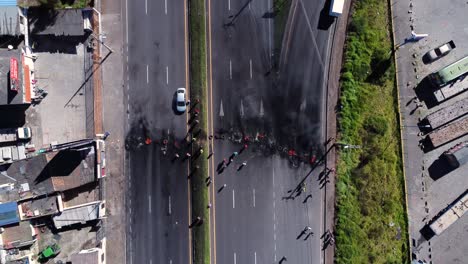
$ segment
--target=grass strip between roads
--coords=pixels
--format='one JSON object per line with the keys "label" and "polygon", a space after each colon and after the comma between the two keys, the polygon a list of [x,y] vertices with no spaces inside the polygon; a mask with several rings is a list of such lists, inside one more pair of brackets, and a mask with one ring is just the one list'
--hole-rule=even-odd
{"label": "grass strip between roads", "polygon": [[339,151],[337,183],[336,263],[409,263],[409,252],[402,158],[399,129],[398,99],[392,50],[391,21],[389,15],[388,2],[384,0],[362,0],[354,2],[353,10],[346,43],[343,69],[341,79],[341,107],[339,119],[340,141],[347,144],[360,145],[362,149],[343,149]]}
{"label": "grass strip between roads", "polygon": [[[209,202],[209,192],[204,180],[208,175],[208,166],[207,157],[208,153],[207,142],[207,110],[208,100],[207,96],[206,39],[205,16],[206,13],[205,0],[191,0],[189,3],[189,38],[190,48],[189,55],[190,87],[191,107],[199,109],[200,113],[198,117],[199,123],[197,127],[193,130],[193,135],[197,140],[192,144],[191,178],[191,192],[192,220],[200,216],[203,220],[203,224],[192,227],[193,263],[198,264],[210,264],[210,257],[209,210],[207,206]],[[204,150],[200,155],[198,151],[201,148]]]}

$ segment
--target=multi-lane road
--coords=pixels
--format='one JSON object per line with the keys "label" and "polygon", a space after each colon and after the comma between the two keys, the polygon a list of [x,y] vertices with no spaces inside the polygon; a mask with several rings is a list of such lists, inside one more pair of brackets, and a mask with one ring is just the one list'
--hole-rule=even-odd
{"label": "multi-lane road", "polygon": [[[207,0],[208,59],[210,130],[217,138],[223,134],[225,139],[213,139],[210,144],[214,154],[210,161],[210,175],[213,179],[210,189],[211,209],[211,241],[212,263],[275,263],[285,256],[290,263],[320,263],[324,260],[320,237],[323,232],[323,188],[327,185],[318,181],[318,175],[323,166],[316,167],[314,171],[308,162],[315,154],[318,158],[324,152],[326,76],[332,27],[328,30],[318,30],[319,15],[326,1],[293,1],[282,52],[275,48],[275,19],[265,14],[272,12],[273,0],[225,0],[215,1]],[[191,263],[189,189],[187,178],[188,166],[182,159],[172,160],[176,152],[183,156],[185,152],[182,141],[187,132],[187,115],[175,115],[173,108],[173,96],[177,87],[188,87],[187,4],[185,0],[136,0],[124,2],[126,79],[125,92],[127,107],[127,169],[130,191],[126,201],[128,217],[127,259],[128,263]],[[248,136],[248,148],[240,153],[222,173],[217,173],[216,168],[223,159],[240,150],[244,143],[234,142],[239,137]],[[297,167],[292,166],[287,151],[292,150],[307,161]],[[295,199],[287,198],[301,181],[305,181],[305,191]],[[296,238],[306,226],[310,226],[314,235]],[[164,139],[168,140],[167,151],[160,150]],[[151,138],[154,142],[145,146],[144,138]],[[259,135],[265,137],[257,142],[252,141]],[[248,165],[238,170],[243,161]],[[216,191],[226,183],[226,189]]]}
{"label": "multi-lane road", "polygon": [[[320,237],[323,232],[323,208],[322,191],[324,186],[317,181],[319,171],[324,167],[317,167],[312,173],[310,164],[303,164],[298,168],[292,168],[287,156],[278,152],[279,147],[289,150],[293,149],[300,155],[319,155],[323,153],[324,129],[325,86],[330,32],[317,30],[318,14],[325,3],[318,1],[313,5],[298,1],[292,7],[292,16],[281,56],[275,53],[274,40],[275,20],[264,15],[272,11],[272,0],[244,1],[225,1],[209,2],[209,30],[210,78],[212,99],[210,111],[214,135],[224,135],[225,140],[215,139],[213,143],[214,156],[211,175],[215,175],[211,191],[211,199],[214,205],[212,216],[213,260],[217,263],[277,263],[285,256],[290,263],[321,263],[322,258]],[[236,143],[234,138],[240,135],[249,137],[248,148],[240,153],[221,174],[215,171],[224,158],[228,159],[233,152],[241,152],[244,143]],[[305,191],[294,200],[286,198],[290,195],[289,190],[294,189],[304,178],[306,185]],[[306,226],[312,227],[313,236],[296,238]],[[256,135],[265,135],[268,139],[262,142],[253,142]],[[273,151],[266,143],[269,139],[276,146]],[[247,165],[238,170],[244,161]],[[273,61],[280,56],[282,61]],[[225,184],[225,189],[217,192]],[[304,202],[308,195],[312,196]]]}
{"label": "multi-lane road", "polygon": [[[127,212],[129,216],[129,237],[127,241],[127,254],[129,263],[189,263],[189,232],[187,227],[189,219],[187,168],[187,164],[180,161],[172,162],[173,153],[184,147],[173,143],[184,138],[187,131],[185,115],[175,115],[173,109],[173,98],[177,87],[187,87],[187,47],[186,0],[125,1],[126,29],[125,39],[127,43],[127,84],[125,88],[127,97],[127,154],[130,192],[127,196]],[[153,144],[168,139],[166,156],[161,149],[162,144]],[[141,144],[148,136],[153,141],[150,145]]]}

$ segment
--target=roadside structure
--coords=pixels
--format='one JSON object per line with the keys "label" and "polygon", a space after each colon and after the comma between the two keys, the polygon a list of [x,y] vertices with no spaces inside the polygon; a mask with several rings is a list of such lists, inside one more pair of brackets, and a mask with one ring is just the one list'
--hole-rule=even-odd
{"label": "roadside structure", "polygon": [[[58,147],[52,147],[33,157],[18,161],[6,166],[0,166],[0,225],[2,232],[0,232],[0,240],[3,246],[0,250],[0,256],[4,256],[8,261],[15,261],[21,259],[28,254],[30,263],[35,263],[35,257],[40,250],[36,242],[41,239],[40,233],[49,232],[57,232],[64,227],[71,228],[78,226],[98,224],[100,220],[104,218],[106,213],[105,201],[100,199],[100,181],[105,175],[105,156],[103,152],[104,142],[100,140],[89,140],[70,144],[63,144]],[[99,249],[87,248],[85,249],[103,253]],[[72,255],[62,257],[70,261]]]}

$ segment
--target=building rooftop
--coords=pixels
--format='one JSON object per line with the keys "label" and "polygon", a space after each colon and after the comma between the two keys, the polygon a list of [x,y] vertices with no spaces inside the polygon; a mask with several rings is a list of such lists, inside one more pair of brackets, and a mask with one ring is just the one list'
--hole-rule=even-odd
{"label": "building rooftop", "polygon": [[12,248],[23,247],[27,245],[31,245],[35,240],[35,232],[29,221],[23,221],[25,222],[20,222],[16,225],[4,228],[2,235],[3,244],[5,248]]}
{"label": "building rooftop", "polygon": [[53,221],[56,228],[59,229],[65,226],[76,224],[84,224],[89,221],[96,220],[102,217],[105,213],[105,209],[100,208],[104,205],[102,201],[98,201],[83,205],[81,205],[72,208],[64,209],[61,214],[57,215],[53,217]]}
{"label": "building rooftop", "polygon": [[78,253],[75,253],[71,255],[71,263],[74,264],[97,264],[102,263],[100,260],[100,254],[102,254],[99,249],[92,249],[90,250],[84,250]]}
{"label": "building rooftop", "polygon": [[95,169],[96,161],[94,146],[89,146],[78,149],[68,149],[44,154],[40,154],[34,157],[18,161],[11,164],[0,166],[0,201],[10,201],[12,200],[5,200],[17,197],[16,201],[30,198],[41,195],[50,194],[75,188],[96,181],[96,175]]}
{"label": "building rooftop", "polygon": [[38,35],[70,36],[82,36],[85,34],[84,27],[84,19],[91,15],[91,10],[85,9],[55,9],[57,10],[42,8],[30,8],[28,12],[29,25],[31,34]]}
{"label": "building rooftop", "polygon": [[21,220],[26,220],[38,217],[46,216],[55,214],[59,212],[59,204],[61,201],[60,195],[55,196],[45,196],[41,198],[37,198],[30,200],[24,201],[19,203],[19,213]]}
{"label": "building rooftop", "polygon": [[15,202],[10,202],[6,203],[0,204],[0,226],[4,226],[18,223],[20,219],[18,214],[17,203]]}
{"label": "building rooftop", "polygon": [[16,1],[8,1],[2,0],[0,3],[0,36],[16,36],[20,35],[19,20],[19,11],[16,5]]}
{"label": "building rooftop", "polygon": [[[23,71],[21,55],[21,50],[12,50],[0,49],[0,105],[16,105],[23,104],[23,94],[22,81]],[[16,60],[17,64],[16,71],[17,69],[17,84],[14,86],[19,90],[15,91],[11,90],[11,84],[10,79],[11,73],[10,60],[12,59]]]}

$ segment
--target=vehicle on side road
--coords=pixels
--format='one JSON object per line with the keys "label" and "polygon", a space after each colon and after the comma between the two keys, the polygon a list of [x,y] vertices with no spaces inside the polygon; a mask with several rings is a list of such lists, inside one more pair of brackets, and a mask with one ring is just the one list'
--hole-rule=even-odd
{"label": "vehicle on side road", "polygon": [[441,87],[446,85],[454,81],[460,77],[468,73],[468,56],[466,56],[461,59],[443,68],[436,72],[432,73],[428,76],[429,79],[435,87]]}
{"label": "vehicle on side road", "polygon": [[468,116],[466,116],[438,129],[428,134],[428,138],[434,148],[436,148],[458,138],[468,134]]}
{"label": "vehicle on side road", "polygon": [[433,129],[437,129],[437,128],[465,115],[468,114],[468,97],[458,101],[448,106],[438,110],[430,114],[425,118],[427,122],[431,127]]}
{"label": "vehicle on side road", "polygon": [[176,94],[177,92],[176,99],[176,108],[178,112],[182,113],[186,111],[186,92],[185,88],[178,88]]}
{"label": "vehicle on side road", "polygon": [[345,0],[332,0],[332,2],[330,8],[329,15],[334,17],[338,17],[342,14],[344,3]]}
{"label": "vehicle on side road", "polygon": [[53,258],[59,254],[61,249],[60,248],[57,244],[54,244],[47,247],[39,253],[39,254],[38,258],[39,262],[44,263],[48,261],[49,259]]}
{"label": "vehicle on side road", "polygon": [[424,55],[423,59],[425,63],[430,63],[435,61],[443,57],[456,47],[454,42],[452,41],[450,41],[434,49],[429,51]]}
{"label": "vehicle on side road", "polygon": [[468,210],[468,189],[463,194],[446,208],[441,215],[432,222],[429,227],[435,233],[433,234],[439,235],[453,224],[465,214]]}
{"label": "vehicle on side road", "polygon": [[456,145],[443,153],[442,156],[446,160],[448,164],[452,169],[456,169],[465,164],[468,163],[468,141],[466,141]]}
{"label": "vehicle on side road", "polygon": [[32,135],[31,130],[29,127],[21,127],[19,128],[12,128],[0,129],[0,143],[13,142],[15,142],[19,140],[23,140],[25,141],[30,139]]}

